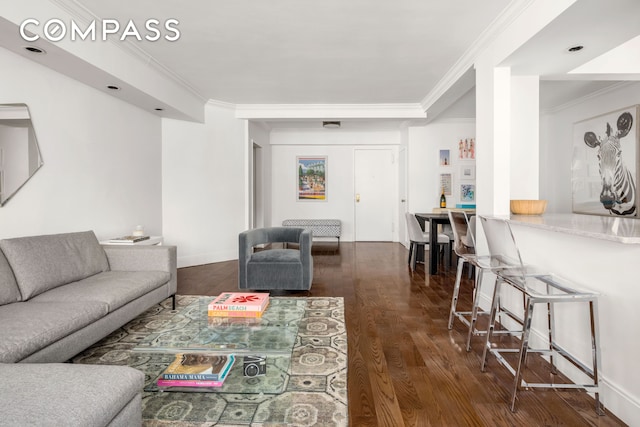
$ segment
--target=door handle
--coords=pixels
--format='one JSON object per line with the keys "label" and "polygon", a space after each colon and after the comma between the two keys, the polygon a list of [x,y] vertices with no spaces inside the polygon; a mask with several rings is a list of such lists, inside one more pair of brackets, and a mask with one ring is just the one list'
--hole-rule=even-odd
{"label": "door handle", "polygon": [[358,204],[360,201],[360,194],[356,194],[355,199]]}

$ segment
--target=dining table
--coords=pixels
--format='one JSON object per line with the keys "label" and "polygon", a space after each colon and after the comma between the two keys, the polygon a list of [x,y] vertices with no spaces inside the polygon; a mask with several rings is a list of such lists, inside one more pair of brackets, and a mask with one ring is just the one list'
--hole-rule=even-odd
{"label": "dining table", "polygon": [[[445,212],[434,212],[430,213],[416,213],[416,218],[424,220],[419,222],[424,222],[425,231],[427,231],[427,221],[429,224],[429,267],[429,274],[433,275],[437,274],[438,264],[438,252],[437,248],[438,228],[439,225],[450,224],[449,215]],[[425,264],[427,262],[425,253]]]}

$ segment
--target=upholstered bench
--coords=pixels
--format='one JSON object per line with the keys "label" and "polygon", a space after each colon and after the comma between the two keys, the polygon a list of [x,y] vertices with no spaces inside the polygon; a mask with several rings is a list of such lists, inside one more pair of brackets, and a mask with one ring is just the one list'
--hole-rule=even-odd
{"label": "upholstered bench", "polygon": [[282,226],[287,227],[297,227],[311,230],[314,238],[317,237],[333,237],[337,238],[339,243],[341,232],[341,220],[337,219],[287,219],[282,222]]}

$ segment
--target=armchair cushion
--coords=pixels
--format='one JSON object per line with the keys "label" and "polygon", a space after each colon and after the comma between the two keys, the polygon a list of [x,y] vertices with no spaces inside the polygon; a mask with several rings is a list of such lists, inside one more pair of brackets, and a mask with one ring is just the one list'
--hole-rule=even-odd
{"label": "armchair cushion", "polygon": [[[273,289],[296,290],[305,290],[310,289],[313,275],[313,260],[311,254],[312,231],[300,228],[271,227],[245,231],[239,235],[239,289],[269,290]],[[299,244],[299,250],[291,249],[271,249],[254,252],[254,246],[267,243],[295,243]]]}

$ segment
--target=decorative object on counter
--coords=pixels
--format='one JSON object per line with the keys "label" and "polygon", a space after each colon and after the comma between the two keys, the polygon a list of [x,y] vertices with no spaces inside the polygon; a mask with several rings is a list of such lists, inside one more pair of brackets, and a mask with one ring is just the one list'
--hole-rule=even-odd
{"label": "decorative object on counter", "polygon": [[144,227],[141,225],[137,225],[135,229],[132,233],[133,236],[143,236],[145,235],[144,231]]}
{"label": "decorative object on counter", "polygon": [[510,209],[512,214],[517,215],[540,215],[544,213],[546,209],[547,204],[547,200],[510,200]]}
{"label": "decorative object on counter", "polygon": [[446,208],[446,199],[444,187],[443,186],[442,191],[440,198],[440,208]]}
{"label": "decorative object on counter", "polygon": [[640,106],[634,105],[575,123],[573,127],[572,192],[573,212],[609,216],[638,217],[639,206],[636,191],[639,170],[637,162],[639,138],[637,124]]}

